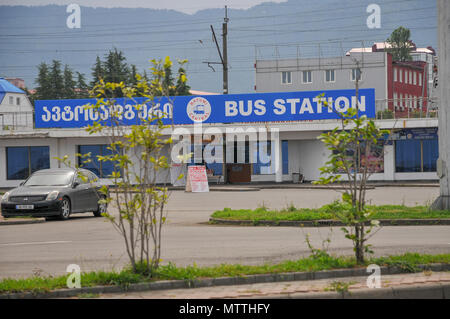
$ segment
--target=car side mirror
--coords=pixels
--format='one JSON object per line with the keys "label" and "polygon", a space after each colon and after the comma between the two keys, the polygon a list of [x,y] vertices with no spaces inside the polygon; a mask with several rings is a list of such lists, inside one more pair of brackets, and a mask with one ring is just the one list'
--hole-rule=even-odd
{"label": "car side mirror", "polygon": [[72,186],[74,188],[75,188],[79,185],[81,184],[77,181],[75,181]]}

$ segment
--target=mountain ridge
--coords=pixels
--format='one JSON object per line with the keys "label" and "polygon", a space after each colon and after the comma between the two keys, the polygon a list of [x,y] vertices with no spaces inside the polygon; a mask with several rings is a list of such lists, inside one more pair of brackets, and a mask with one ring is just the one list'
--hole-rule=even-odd
{"label": "mountain ridge", "polygon": [[[203,9],[191,15],[173,10],[125,8],[81,7],[81,29],[70,29],[65,25],[68,14],[64,5],[49,5],[45,6],[0,6],[0,77],[22,77],[30,89],[34,87],[38,64],[56,59],[91,78],[91,68],[97,55],[103,57],[113,46],[123,51],[129,63],[136,64],[140,71],[149,67],[148,59],[161,58],[167,55],[174,59],[188,59],[187,72],[189,86],[196,90],[216,92],[222,92],[221,65],[213,65],[215,72],[207,66],[206,61],[219,62],[217,50],[211,38],[210,25],[213,25],[221,47],[221,31],[224,9]],[[230,93],[245,93],[253,91],[255,71],[253,65],[256,58],[261,59],[325,56],[339,56],[352,47],[360,47],[363,39],[365,46],[371,46],[372,42],[385,40],[393,30],[400,25],[411,28],[411,39],[419,46],[436,46],[436,12],[435,3],[425,3],[419,0],[380,0],[382,29],[369,29],[366,24],[368,14],[365,9],[372,1],[360,0],[356,6],[353,1],[324,0],[315,2],[300,0],[290,0],[282,3],[262,3],[248,9],[229,9],[228,41]]]}

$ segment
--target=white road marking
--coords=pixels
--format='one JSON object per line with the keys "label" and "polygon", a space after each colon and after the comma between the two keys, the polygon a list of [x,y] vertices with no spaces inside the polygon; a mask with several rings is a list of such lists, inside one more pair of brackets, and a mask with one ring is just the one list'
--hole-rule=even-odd
{"label": "white road marking", "polygon": [[0,246],[13,246],[30,245],[35,245],[50,244],[54,244],[69,243],[73,241],[48,241],[46,242],[30,242],[18,243],[14,243],[0,244]]}

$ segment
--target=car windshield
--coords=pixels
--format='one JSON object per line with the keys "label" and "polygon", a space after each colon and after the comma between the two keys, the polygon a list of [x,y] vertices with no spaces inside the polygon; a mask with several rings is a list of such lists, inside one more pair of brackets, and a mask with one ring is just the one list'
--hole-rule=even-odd
{"label": "car windshield", "polygon": [[23,184],[26,186],[64,186],[70,184],[72,179],[73,174],[71,173],[63,173],[59,174],[39,174],[33,175]]}

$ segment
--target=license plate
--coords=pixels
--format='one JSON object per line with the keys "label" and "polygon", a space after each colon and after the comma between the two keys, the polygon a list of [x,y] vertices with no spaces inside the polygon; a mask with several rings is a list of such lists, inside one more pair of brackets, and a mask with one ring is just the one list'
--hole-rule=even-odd
{"label": "license plate", "polygon": [[30,210],[34,209],[34,205],[16,205],[16,209],[29,210]]}

